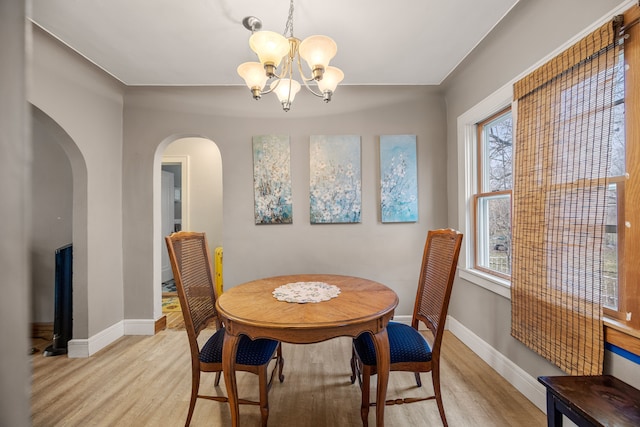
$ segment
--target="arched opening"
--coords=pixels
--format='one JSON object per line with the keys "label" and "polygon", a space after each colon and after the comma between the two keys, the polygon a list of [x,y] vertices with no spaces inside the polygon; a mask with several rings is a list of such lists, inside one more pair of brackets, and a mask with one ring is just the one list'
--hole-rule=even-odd
{"label": "arched opening", "polygon": [[49,116],[38,108],[31,105],[32,125],[33,157],[32,180],[33,184],[32,201],[32,218],[33,230],[31,242],[32,312],[31,323],[53,322],[54,310],[54,301],[55,249],[68,243],[73,243],[73,337],[87,338],[88,334],[88,312],[87,285],[88,281],[87,250],[87,169],[85,160],[76,144],[65,130]]}
{"label": "arched opening", "polygon": [[153,171],[154,215],[154,242],[153,263],[154,267],[153,282],[154,319],[162,318],[162,252],[165,248],[164,235],[162,224],[162,170],[163,158],[175,163],[179,160],[182,165],[180,195],[182,221],[180,228],[186,231],[198,231],[206,233],[212,255],[215,248],[222,246],[222,214],[223,210],[222,167],[221,153],[215,142],[208,138],[197,136],[174,135],[165,139],[158,147],[155,154]]}

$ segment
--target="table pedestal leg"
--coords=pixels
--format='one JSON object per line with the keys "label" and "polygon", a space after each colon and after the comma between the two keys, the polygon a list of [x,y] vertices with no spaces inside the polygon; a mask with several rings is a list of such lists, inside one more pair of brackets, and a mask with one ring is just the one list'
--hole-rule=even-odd
{"label": "table pedestal leg", "polygon": [[222,358],[223,371],[227,391],[228,401],[231,415],[232,427],[239,427],[239,411],[238,394],[235,371],[235,365],[237,349],[240,337],[228,334],[225,330],[223,345]]}
{"label": "table pedestal leg", "polygon": [[376,413],[376,426],[380,427],[384,426],[384,412],[390,365],[390,351],[387,331],[386,328],[373,335],[373,336],[376,353],[377,365],[377,380]]}

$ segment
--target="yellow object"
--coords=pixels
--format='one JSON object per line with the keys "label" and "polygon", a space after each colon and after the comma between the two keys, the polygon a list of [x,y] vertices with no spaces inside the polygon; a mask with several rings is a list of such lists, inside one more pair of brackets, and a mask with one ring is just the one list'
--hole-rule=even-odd
{"label": "yellow object", "polygon": [[179,300],[180,299],[176,296],[177,297],[163,297],[162,300],[162,311],[163,313],[172,312],[181,312],[181,308]]}
{"label": "yellow object", "polygon": [[214,253],[215,278],[215,287],[217,296],[220,296],[223,292],[223,247],[216,247]]}

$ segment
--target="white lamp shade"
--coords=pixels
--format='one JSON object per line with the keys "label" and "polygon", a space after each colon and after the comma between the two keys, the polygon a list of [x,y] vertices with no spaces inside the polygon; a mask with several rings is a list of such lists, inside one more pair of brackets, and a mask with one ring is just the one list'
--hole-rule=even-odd
{"label": "white lamp shade", "polygon": [[289,41],[283,36],[277,33],[270,31],[260,31],[253,33],[249,40],[250,47],[258,55],[259,59],[262,64],[271,63],[276,67],[279,65],[282,59],[289,51]]}
{"label": "white lamp shade", "polygon": [[257,62],[245,62],[237,67],[237,73],[244,79],[247,86],[251,89],[259,87],[261,91],[264,87],[268,78],[263,67],[261,63]]}
{"label": "white lamp shade", "polygon": [[337,86],[344,78],[344,74],[338,67],[328,66],[325,70],[324,74],[322,79],[317,82],[318,87],[321,92],[329,91],[334,92]]}
{"label": "white lamp shade", "polygon": [[299,44],[299,54],[307,63],[310,69],[314,69],[320,66],[326,69],[331,59],[337,54],[337,45],[332,39],[326,36],[319,35],[315,35],[307,38]]}
{"label": "white lamp shade", "polygon": [[270,88],[274,91],[278,98],[281,103],[288,102],[286,101],[293,102],[296,94],[300,91],[301,87],[300,83],[295,80],[289,79],[280,79],[282,80],[275,81],[271,83]]}

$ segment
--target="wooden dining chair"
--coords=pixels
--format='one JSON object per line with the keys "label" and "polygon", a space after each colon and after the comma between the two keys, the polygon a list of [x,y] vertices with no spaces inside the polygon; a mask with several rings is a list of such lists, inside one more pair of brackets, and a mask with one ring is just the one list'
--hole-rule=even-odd
{"label": "wooden dining chair", "polygon": [[[216,372],[215,387],[219,386],[220,376],[222,369],[222,350],[225,331],[218,317],[215,304],[216,295],[209,251],[205,234],[194,232],[176,232],[165,238],[173,272],[191,352],[192,380],[192,388],[189,409],[185,426],[189,426],[197,399],[201,398],[223,402],[228,402],[228,397],[221,395],[209,395],[199,394],[200,376],[202,372]],[[242,336],[238,346],[235,369],[239,371],[250,372],[258,376],[259,388],[259,402],[239,398],[239,404],[259,405],[262,419],[262,425],[266,427],[268,416],[268,393],[277,370],[280,383],[285,379],[282,373],[283,362],[280,342],[268,339],[260,339],[252,340],[246,336]],[[201,348],[198,341],[199,333],[214,321],[216,331]],[[272,360],[275,364],[268,380],[268,368]]]}
{"label": "wooden dining chair", "polygon": [[[426,397],[414,397],[388,400],[382,404],[390,405],[416,402],[435,399],[437,404],[443,425],[447,425],[440,387],[440,359],[441,345],[450,297],[463,235],[454,229],[429,230],[425,244],[411,326],[395,322],[389,322],[387,328],[390,350],[390,371],[403,371],[414,372],[417,386],[421,388],[420,372],[431,372],[434,395]],[[375,406],[378,402],[370,402],[370,376],[377,373],[375,349],[371,334],[364,333],[353,340],[351,364],[352,371],[351,382],[354,383],[357,377],[362,391],[361,414],[363,426],[367,426],[369,407]],[[424,323],[433,335],[433,342],[430,344],[418,329],[419,321]]]}

